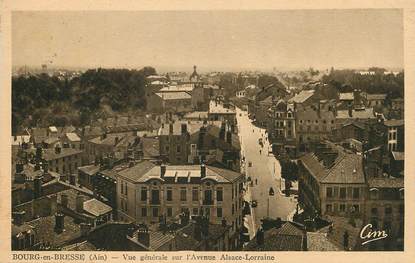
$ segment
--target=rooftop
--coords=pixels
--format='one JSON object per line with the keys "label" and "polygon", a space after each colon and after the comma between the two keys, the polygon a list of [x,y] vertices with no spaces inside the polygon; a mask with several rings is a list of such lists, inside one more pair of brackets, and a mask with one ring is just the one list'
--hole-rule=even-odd
{"label": "rooftop", "polygon": [[193,83],[187,83],[189,84],[172,85],[165,87],[164,87],[159,91],[160,93],[177,92],[184,92],[189,93],[187,92],[192,92],[195,86]]}
{"label": "rooftop", "polygon": [[404,186],[404,178],[384,177],[379,177],[377,178],[372,178],[368,179],[368,184],[370,188],[403,188]]}
{"label": "rooftop", "polygon": [[367,94],[366,99],[369,100],[385,100],[386,98],[386,94]]}
{"label": "rooftop", "polygon": [[87,166],[78,167],[78,170],[84,173],[89,175],[93,175],[97,173],[100,169],[101,168],[97,165],[85,165]]}
{"label": "rooftop", "polygon": [[206,111],[194,111],[196,112],[191,112],[184,115],[184,119],[201,119],[201,120],[209,118],[208,117],[208,112]]}
{"label": "rooftop", "polygon": [[339,100],[354,100],[354,96],[353,92],[348,92],[350,93],[340,93],[339,96]]}
{"label": "rooftop", "polygon": [[43,158],[47,161],[53,160],[61,158],[78,154],[82,153],[82,150],[75,149],[71,148],[61,148],[60,152],[58,153],[57,154],[54,148],[50,148],[52,149],[43,149],[43,153],[42,154]]}
{"label": "rooftop", "polygon": [[66,133],[66,137],[69,138],[67,139],[73,142],[80,142],[81,140],[79,136],[75,133]]}
{"label": "rooftop", "polygon": [[298,94],[296,95],[287,102],[291,103],[303,103],[313,96],[315,91],[313,90],[303,90]]}
{"label": "rooftop", "polygon": [[392,120],[388,120],[384,121],[384,125],[389,127],[398,126],[403,126],[404,124],[404,120],[402,119],[390,119]]}
{"label": "rooftop", "polygon": [[164,100],[176,100],[187,99],[191,99],[191,95],[189,93],[181,91],[176,91],[178,92],[165,92],[161,93],[161,92],[155,94]]}
{"label": "rooftop", "polygon": [[113,209],[109,206],[98,200],[94,198],[84,202],[84,208],[83,206],[84,211],[88,213],[94,215],[92,216],[98,217],[106,214],[111,212],[112,210]]}
{"label": "rooftop", "polygon": [[365,183],[365,178],[363,169],[362,156],[345,150],[343,147],[335,145],[331,145],[331,149],[338,154],[334,160],[332,165],[328,167],[323,164],[323,160],[319,160],[318,156],[314,153],[309,153],[301,157],[300,159],[302,163],[310,173],[318,182],[325,183],[339,183],[343,184],[360,183]]}
{"label": "rooftop", "polygon": [[349,115],[349,110],[338,110],[337,113],[337,119],[376,119],[376,116],[374,115],[373,108],[365,108],[360,110],[352,109],[352,116]]}
{"label": "rooftop", "polygon": [[210,179],[220,183],[226,183],[234,181],[242,176],[242,174],[229,170],[206,165],[206,177],[202,179],[201,176],[201,165],[172,165],[166,166],[166,170],[162,179],[161,176],[161,167],[147,161],[143,161],[130,168],[126,169],[118,173],[122,177],[128,179],[136,183],[142,183],[152,179],[159,179],[163,180],[167,183],[178,183],[182,184],[187,183],[194,184],[198,184],[205,179]]}
{"label": "rooftop", "polygon": [[236,112],[234,109],[226,108],[224,107],[223,103],[219,103],[214,100],[211,100],[209,104],[209,114],[236,114]]}

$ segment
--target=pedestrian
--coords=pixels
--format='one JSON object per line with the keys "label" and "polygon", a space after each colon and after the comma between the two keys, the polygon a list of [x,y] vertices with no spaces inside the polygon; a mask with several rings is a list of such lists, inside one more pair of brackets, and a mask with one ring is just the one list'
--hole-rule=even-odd
{"label": "pedestrian", "polygon": [[257,181],[259,180],[255,179],[255,183],[257,186]]}
{"label": "pedestrian", "polygon": [[262,154],[262,150],[260,148],[259,153]]}

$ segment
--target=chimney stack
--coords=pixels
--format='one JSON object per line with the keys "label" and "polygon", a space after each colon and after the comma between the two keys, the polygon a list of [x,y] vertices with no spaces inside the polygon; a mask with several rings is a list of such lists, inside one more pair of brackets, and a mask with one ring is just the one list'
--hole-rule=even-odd
{"label": "chimney stack", "polygon": [[64,214],[60,213],[56,213],[55,216],[55,231],[59,233],[61,233],[63,231],[64,227],[64,216],[65,218]]}
{"label": "chimney stack", "polygon": [[61,206],[66,208],[68,205],[68,195],[66,194],[62,194],[61,197]]}
{"label": "chimney stack", "polygon": [[115,140],[114,145],[117,145],[119,141],[119,137],[115,137]]}
{"label": "chimney stack", "polygon": [[42,177],[40,176],[36,176],[33,181],[34,183],[34,197],[35,199],[40,197],[42,194]]}
{"label": "chimney stack", "polygon": [[139,227],[138,231],[137,232],[137,241],[144,245],[144,246],[149,247],[150,243],[150,236],[148,228],[145,224],[144,226]]}
{"label": "chimney stack", "polygon": [[161,164],[160,169],[160,177],[163,178],[164,178],[166,171],[166,165],[165,164]]}
{"label": "chimney stack", "polygon": [[205,178],[206,176],[206,168],[205,164],[201,164],[201,168],[200,166],[201,170],[201,178]]}
{"label": "chimney stack", "polygon": [[13,219],[13,223],[16,225],[22,225],[24,222],[25,213],[27,212],[23,211],[19,211],[17,212],[13,212],[12,215]]}
{"label": "chimney stack", "polygon": [[55,148],[55,152],[56,154],[60,154],[61,152],[61,147],[58,145],[56,145]]}
{"label": "chimney stack", "polygon": [[84,236],[88,236],[92,228],[91,224],[85,223],[80,223],[80,227],[81,235]]}
{"label": "chimney stack", "polygon": [[169,134],[173,134],[173,125],[171,122],[169,125]]}
{"label": "chimney stack", "polygon": [[84,196],[82,194],[78,193],[76,197],[76,212],[81,213],[83,212],[84,198]]}

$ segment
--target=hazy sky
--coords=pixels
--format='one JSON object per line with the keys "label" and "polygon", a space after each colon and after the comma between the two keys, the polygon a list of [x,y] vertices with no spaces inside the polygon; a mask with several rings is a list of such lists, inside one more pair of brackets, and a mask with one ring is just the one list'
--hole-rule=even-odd
{"label": "hazy sky", "polygon": [[402,11],[397,9],[377,10],[309,10],[287,11],[276,10],[258,11],[152,11],[110,12],[106,11],[86,12],[14,12],[12,19],[12,53],[13,65],[39,65],[46,62],[59,66],[106,67],[140,67],[146,65],[158,67],[188,67],[190,72],[195,63],[199,69],[248,68],[268,69],[286,67],[366,67],[370,66],[403,67],[403,24]]}

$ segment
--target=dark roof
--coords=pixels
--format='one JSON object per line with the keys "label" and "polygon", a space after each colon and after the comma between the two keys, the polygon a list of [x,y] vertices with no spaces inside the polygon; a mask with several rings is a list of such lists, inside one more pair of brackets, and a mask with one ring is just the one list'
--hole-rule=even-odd
{"label": "dark roof", "polygon": [[50,216],[46,217],[42,217],[26,223],[35,228],[35,232],[37,233],[37,238],[40,242],[47,243],[53,246],[61,246],[75,239],[80,237],[80,226],[74,222],[74,218],[67,216],[64,217],[64,231],[60,233],[55,232],[54,228],[55,226],[55,216]]}
{"label": "dark roof", "polygon": [[378,177],[380,178],[372,178],[368,179],[368,184],[370,188],[403,188],[404,186],[404,178],[383,177]]}
{"label": "dark roof", "polygon": [[255,238],[250,241],[245,249],[249,251],[251,250],[272,251],[302,251],[307,249],[303,247],[306,236],[306,232],[301,229],[301,227],[294,223],[290,222],[287,222],[278,229],[275,228],[265,231],[264,236],[264,245],[258,245]]}
{"label": "dark roof", "polygon": [[294,98],[289,99],[289,102],[292,103],[303,103],[313,96],[315,91],[313,90],[303,90],[298,94],[293,97]]}
{"label": "dark roof", "polygon": [[160,156],[159,143],[159,139],[153,138],[143,137],[141,139],[143,146],[143,150],[144,158],[148,158]]}
{"label": "dark roof", "polygon": [[86,166],[78,167],[78,170],[83,172],[84,173],[89,175],[93,175],[97,173],[100,169],[100,166],[96,165],[88,165]]}
{"label": "dark roof", "polygon": [[72,245],[68,245],[62,248],[62,250],[67,251],[96,251],[97,249],[97,247],[95,245],[88,241],[83,241],[83,242],[71,244]]}
{"label": "dark roof", "polygon": [[82,153],[82,150],[80,150],[72,148],[61,148],[61,149],[60,153],[56,153],[55,149],[53,148],[51,149],[43,149],[42,157],[43,155],[43,157],[46,161],[53,160],[65,157]]}
{"label": "dark roof", "polygon": [[338,246],[329,240],[326,233],[314,232],[307,232],[307,251],[337,251],[341,250]]}
{"label": "dark roof", "polygon": [[334,163],[331,167],[327,167],[323,165],[322,161],[319,161],[315,153],[309,153],[301,157],[300,158],[301,162],[312,175],[318,181],[322,183],[342,183],[346,184],[353,183],[365,183],[364,170],[363,172],[362,156],[345,150],[345,149],[340,146],[332,145],[332,149],[338,153],[337,157],[334,161]]}
{"label": "dark roof", "polygon": [[337,119],[374,119],[377,117],[374,115],[373,108],[366,108],[362,110],[357,110],[353,109],[352,112],[352,116],[349,115],[349,110],[338,110],[337,113]]}
{"label": "dark roof", "polygon": [[389,127],[394,126],[400,126],[404,125],[404,120],[402,119],[390,119],[392,120],[388,120],[384,121],[384,125]]}
{"label": "dark roof", "polygon": [[405,158],[404,153],[405,152],[400,152],[392,151],[392,155],[394,160],[399,161],[404,161]]}

